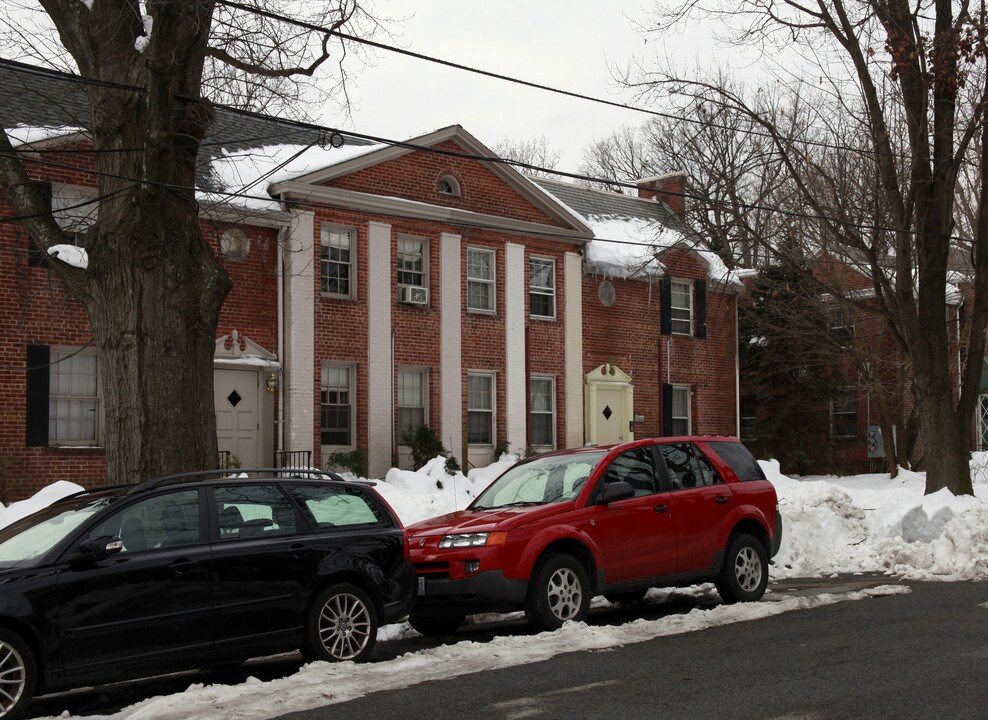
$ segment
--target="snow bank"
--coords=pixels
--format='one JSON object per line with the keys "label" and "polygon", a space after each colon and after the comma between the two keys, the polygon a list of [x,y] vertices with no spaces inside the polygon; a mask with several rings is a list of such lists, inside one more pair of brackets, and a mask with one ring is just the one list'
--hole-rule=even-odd
{"label": "snow bank", "polygon": [[956,497],[946,490],[924,496],[925,475],[903,470],[893,480],[887,473],[844,477],[809,477],[797,480],[781,475],[777,461],[761,462],[762,467],[777,489],[784,525],[783,542],[771,573],[773,578],[828,575],[840,572],[883,572],[915,580],[961,580],[988,579],[988,455],[978,452],[972,459],[972,475],[975,479],[975,496]]}

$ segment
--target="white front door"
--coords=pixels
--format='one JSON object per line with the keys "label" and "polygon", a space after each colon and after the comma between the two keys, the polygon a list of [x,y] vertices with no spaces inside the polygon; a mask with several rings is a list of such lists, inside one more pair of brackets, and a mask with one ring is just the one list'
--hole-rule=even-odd
{"label": "white front door", "polygon": [[629,439],[627,411],[625,407],[625,391],[621,389],[605,388],[597,388],[595,413],[596,423],[596,440],[598,445],[606,445],[619,443]]}
{"label": "white front door", "polygon": [[222,452],[229,452],[231,461],[244,468],[259,467],[259,390],[260,374],[255,371],[243,370],[215,369],[214,374],[214,399],[217,428],[218,449]]}

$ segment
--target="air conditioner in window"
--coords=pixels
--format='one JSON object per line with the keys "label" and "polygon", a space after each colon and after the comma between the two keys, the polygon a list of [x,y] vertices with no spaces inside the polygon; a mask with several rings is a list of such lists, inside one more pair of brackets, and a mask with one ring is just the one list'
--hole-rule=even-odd
{"label": "air conditioner in window", "polygon": [[418,305],[428,305],[429,293],[428,288],[419,286],[399,286],[399,303]]}

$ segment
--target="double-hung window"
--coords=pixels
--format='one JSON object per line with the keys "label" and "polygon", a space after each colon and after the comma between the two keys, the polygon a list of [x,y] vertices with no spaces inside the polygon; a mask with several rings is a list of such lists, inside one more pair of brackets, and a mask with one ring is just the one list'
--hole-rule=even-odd
{"label": "double-hung window", "polygon": [[853,385],[834,389],[831,394],[830,408],[831,412],[831,428],[832,436],[836,438],[857,436],[857,402],[856,389]]}
{"label": "double-hung window", "polygon": [[468,443],[475,445],[494,445],[494,376],[490,373],[468,373]]}
{"label": "double-hung window", "polygon": [[331,296],[350,298],[354,297],[356,288],[355,255],[356,255],[355,240],[356,235],[354,231],[324,225],[321,231],[321,292]]}
{"label": "double-hung window", "polygon": [[554,320],[556,311],[555,304],[555,260],[542,258],[531,258],[529,264],[530,316]]}
{"label": "double-hung window", "polygon": [[399,237],[397,245],[397,282],[399,286],[406,286],[427,287],[427,257],[428,241],[420,238],[406,237]]}
{"label": "double-hung window", "polygon": [[671,280],[671,329],[674,334],[691,335],[692,331],[693,310],[692,303],[692,284],[687,281]]}
{"label": "double-hung window", "polygon": [[691,435],[691,415],[690,388],[687,386],[672,386],[672,426],[670,435],[679,436]]}
{"label": "double-hung window", "polygon": [[50,354],[49,384],[48,437],[49,443],[56,445],[97,445],[99,437],[99,411],[97,357],[96,352],[57,349],[51,347]]}
{"label": "double-hung window", "polygon": [[418,428],[427,424],[426,404],[427,392],[427,372],[423,370],[407,368],[400,368],[397,374],[397,416],[398,434],[400,439],[406,432],[413,432]]}
{"label": "double-hung window", "polygon": [[489,313],[495,312],[495,251],[491,249],[467,248],[467,307],[469,311]]}
{"label": "double-hung window", "polygon": [[555,402],[554,381],[553,377],[532,377],[530,381],[531,435],[531,446],[539,448],[555,449]]}
{"label": "double-hung window", "polygon": [[322,446],[345,447],[353,447],[354,372],[352,366],[323,363],[321,370],[321,442]]}

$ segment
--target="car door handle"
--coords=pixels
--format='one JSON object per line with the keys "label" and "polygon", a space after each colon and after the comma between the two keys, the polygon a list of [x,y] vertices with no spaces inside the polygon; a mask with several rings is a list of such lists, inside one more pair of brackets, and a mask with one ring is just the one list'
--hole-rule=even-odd
{"label": "car door handle", "polygon": [[659,505],[655,505],[653,508],[656,513],[663,513],[667,512],[668,508],[666,504],[663,504]]}
{"label": "car door handle", "polygon": [[303,544],[298,543],[293,545],[289,548],[291,553],[295,558],[300,558],[307,554],[308,550],[307,546]]}
{"label": "car door handle", "polygon": [[182,558],[184,559],[178,559],[174,561],[169,565],[169,569],[174,573],[180,575],[186,574],[196,569],[199,565],[198,561]]}
{"label": "car door handle", "polygon": [[721,495],[716,497],[715,502],[720,505],[727,504],[728,502],[728,497],[726,496]]}

